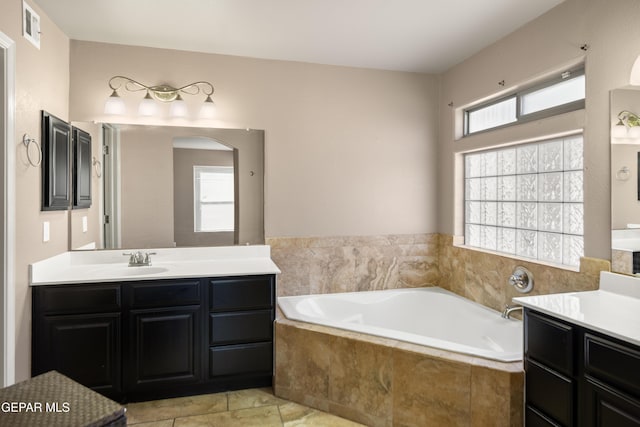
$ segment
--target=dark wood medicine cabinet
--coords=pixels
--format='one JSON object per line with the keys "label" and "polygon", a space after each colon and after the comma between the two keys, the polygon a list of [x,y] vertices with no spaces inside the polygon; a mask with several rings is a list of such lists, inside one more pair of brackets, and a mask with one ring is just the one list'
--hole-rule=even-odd
{"label": "dark wood medicine cabinet", "polygon": [[89,208],[91,204],[91,136],[86,132],[71,125],[46,111],[42,111],[41,133],[42,149],[42,206],[41,210],[46,211]]}

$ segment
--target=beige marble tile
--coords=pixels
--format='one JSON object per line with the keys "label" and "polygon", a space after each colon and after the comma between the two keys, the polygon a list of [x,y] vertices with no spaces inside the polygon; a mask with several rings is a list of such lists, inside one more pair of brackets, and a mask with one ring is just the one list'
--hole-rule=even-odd
{"label": "beige marble tile", "polygon": [[597,289],[600,271],[607,271],[611,269],[609,260],[589,258],[582,258],[580,272],[573,271],[532,262],[514,259],[509,257],[453,246],[453,237],[448,235],[440,235],[439,240],[438,260],[439,268],[439,286],[452,291],[489,307],[500,310],[515,296],[521,296],[514,288],[507,284],[507,280],[516,266],[522,265],[531,271],[535,280],[535,287],[530,295],[589,290]]}
{"label": "beige marble tile", "polygon": [[232,391],[227,393],[228,399],[228,410],[232,411],[235,410],[256,407],[278,405],[286,403],[286,401],[275,396],[270,388],[266,388],[262,389],[251,389]]}
{"label": "beige marble tile", "polygon": [[218,427],[282,427],[282,423],[279,411],[276,405],[225,412],[176,418],[174,423],[174,427],[209,427],[213,426]]}
{"label": "beige marble tile", "polygon": [[284,427],[312,426],[317,427],[352,427],[361,426],[362,424],[351,421],[323,412],[309,408],[293,403],[287,403],[279,406],[279,408]]}
{"label": "beige marble tile", "polygon": [[393,356],[394,361],[393,370],[394,378],[393,421],[394,425],[419,427],[426,426],[468,426],[470,422],[470,365],[450,361],[434,359],[417,354],[401,351],[394,351]]}
{"label": "beige marble tile", "polygon": [[291,390],[299,390],[316,397],[326,399],[329,392],[329,374],[331,345],[333,337],[330,335],[309,330],[299,329],[283,323],[275,322],[275,341],[276,351],[275,376],[274,380],[276,390],[281,387]]}
{"label": "beige marble tile", "polygon": [[580,264],[580,272],[583,274],[587,274],[599,277],[601,271],[611,271],[611,261],[596,258],[586,257],[582,257]]}
{"label": "beige marble tile", "polygon": [[629,251],[617,250],[613,249],[612,252],[612,258],[611,267],[612,271],[620,273],[629,274],[633,274],[633,252]]}
{"label": "beige marble tile", "polygon": [[512,373],[474,366],[471,370],[471,426],[481,427],[485,426],[500,427],[517,427],[522,425],[523,387],[524,373]]}
{"label": "beige marble tile", "polygon": [[349,236],[286,238],[268,238],[266,243],[271,245],[271,257],[283,272],[279,277],[278,296],[318,293],[341,292],[423,286],[436,283],[439,275],[438,262],[438,244],[439,238],[437,234]]}
{"label": "beige marble tile", "polygon": [[225,393],[220,393],[216,394],[211,394],[185,397],[144,402],[134,403],[126,405],[127,411],[127,420],[131,424],[169,419],[187,415],[202,414],[227,411],[227,397]]}
{"label": "beige marble tile", "polygon": [[[332,346],[330,373],[329,400],[338,405],[336,409],[347,408],[349,412],[343,413],[337,411],[337,415],[348,416],[371,425],[386,425],[385,419],[390,419],[393,398],[392,393],[393,373],[392,348],[347,338],[336,338]],[[380,420],[381,423],[371,424],[373,420]]]}

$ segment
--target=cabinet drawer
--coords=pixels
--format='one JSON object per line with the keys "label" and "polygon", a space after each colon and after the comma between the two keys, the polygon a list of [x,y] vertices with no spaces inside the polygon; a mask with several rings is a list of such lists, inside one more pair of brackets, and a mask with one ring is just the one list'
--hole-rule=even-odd
{"label": "cabinet drawer", "polygon": [[121,292],[120,285],[68,285],[64,286],[43,286],[34,288],[34,313],[50,314],[58,312],[71,313],[89,313],[112,312],[120,311],[121,305]]}
{"label": "cabinet drawer", "polygon": [[525,316],[525,356],[552,368],[565,375],[572,376],[574,372],[572,355],[574,348],[574,331],[572,327],[563,323],[553,320],[547,318],[527,310]]}
{"label": "cabinet drawer", "polygon": [[640,352],[635,349],[598,337],[586,332],[584,336],[585,344],[585,371],[589,374],[612,384],[624,391],[640,397]]}
{"label": "cabinet drawer", "polygon": [[271,343],[256,343],[254,344],[246,344],[227,346],[214,347],[210,348],[210,356],[209,365],[211,377],[259,373],[271,373],[273,369],[273,351]]}
{"label": "cabinet drawer", "polygon": [[189,280],[187,281],[174,281],[164,282],[160,281],[152,282],[139,282],[130,284],[130,298],[131,306],[135,308],[145,307],[168,306],[195,305],[200,303],[200,280]]}
{"label": "cabinet drawer", "polygon": [[560,375],[545,367],[537,363],[530,360],[526,360],[525,365],[526,376],[525,385],[527,403],[537,408],[553,420],[563,425],[572,425],[573,417],[573,401],[574,386],[573,381]]}
{"label": "cabinet drawer", "polygon": [[217,280],[211,280],[210,285],[210,309],[213,311],[223,311],[244,310],[264,308],[272,308],[274,297],[274,282],[272,276],[248,276],[229,279]]}
{"label": "cabinet drawer", "polygon": [[221,313],[210,314],[209,330],[210,332],[210,345],[231,344],[245,342],[272,341],[273,332],[273,311],[269,309],[267,310],[261,310],[241,312]]}

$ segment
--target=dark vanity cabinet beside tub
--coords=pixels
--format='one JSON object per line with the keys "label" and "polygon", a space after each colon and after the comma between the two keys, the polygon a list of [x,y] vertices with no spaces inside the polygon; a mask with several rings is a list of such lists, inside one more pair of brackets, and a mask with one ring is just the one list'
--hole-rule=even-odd
{"label": "dark vanity cabinet beside tub", "polygon": [[526,307],[524,311],[525,389],[525,426],[570,426],[591,427],[600,426],[613,427],[640,426],[640,347],[635,345],[569,322],[564,321]]}
{"label": "dark vanity cabinet beside tub", "polygon": [[147,280],[91,284],[47,285],[33,287],[33,337],[32,376],[51,370],[56,370],[106,396],[121,401],[134,401],[252,387],[271,386],[273,373],[273,326],[275,302],[275,274],[254,276]]}

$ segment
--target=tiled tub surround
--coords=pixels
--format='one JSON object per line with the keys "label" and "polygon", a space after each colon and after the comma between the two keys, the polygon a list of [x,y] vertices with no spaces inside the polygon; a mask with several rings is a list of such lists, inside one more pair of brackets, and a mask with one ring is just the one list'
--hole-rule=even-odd
{"label": "tiled tub surround", "polygon": [[498,362],[383,338],[280,318],[276,322],[276,372],[274,380],[274,391],[277,396],[338,415],[371,426],[441,426],[518,426],[522,424],[523,381],[522,362]]}
{"label": "tiled tub surround", "polygon": [[267,238],[267,244],[271,246],[271,257],[282,271],[278,283],[278,296],[360,291],[427,286],[438,283],[438,234],[417,234],[411,235],[358,236],[353,237]]}
{"label": "tiled tub surround", "polygon": [[597,289],[599,271],[610,271],[610,262],[606,260],[583,258],[578,272],[469,249],[453,245],[453,235],[433,234],[344,237],[294,238],[268,238],[267,242],[271,247],[271,257],[282,271],[278,279],[278,296],[301,295],[432,286],[438,286],[499,311],[516,296],[521,296],[506,282],[516,266],[521,265],[533,272],[535,285],[532,295]]}
{"label": "tiled tub surround", "polygon": [[[378,337],[285,319],[281,314],[276,321],[276,375],[274,381],[276,395],[370,425],[494,425],[517,426],[522,424],[523,374],[521,362],[497,362]],[[278,284],[278,296],[418,287],[436,285],[499,311],[514,297],[522,295],[506,283],[515,266],[523,265],[535,276],[535,287],[531,295],[598,289],[599,271],[610,271],[610,261],[583,257],[578,272],[455,246],[451,235],[420,234],[363,237],[309,238],[267,238],[272,248],[272,258],[282,270]]]}
{"label": "tiled tub surround", "polygon": [[525,261],[453,245],[453,236],[440,234],[438,256],[439,276],[437,284],[442,287],[486,306],[501,311],[514,297],[523,296],[506,282],[516,266],[520,265],[532,272],[535,282],[534,288],[529,295],[533,295],[594,290],[598,288],[600,271],[611,271],[611,263],[607,260],[588,258],[581,259],[579,272],[553,267],[534,262]]}

